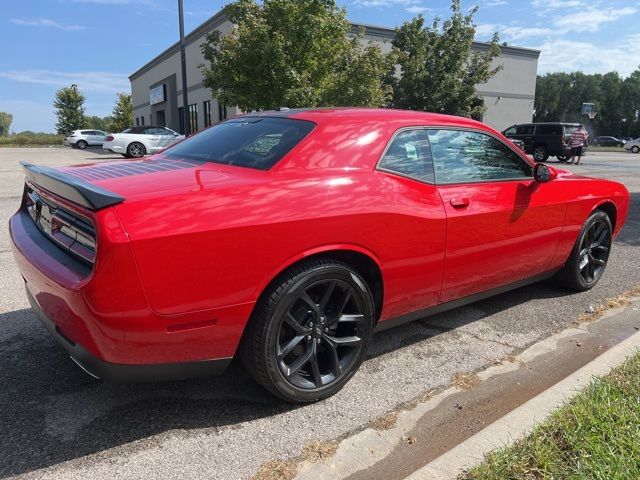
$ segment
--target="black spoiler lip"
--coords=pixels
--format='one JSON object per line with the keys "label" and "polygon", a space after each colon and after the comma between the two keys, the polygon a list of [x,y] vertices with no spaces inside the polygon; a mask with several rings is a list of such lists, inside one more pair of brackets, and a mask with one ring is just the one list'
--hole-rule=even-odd
{"label": "black spoiler lip", "polygon": [[126,199],[101,187],[92,184],[50,167],[35,165],[26,161],[20,161],[26,175],[27,180],[51,192],[80,205],[93,210],[97,210],[121,203]]}

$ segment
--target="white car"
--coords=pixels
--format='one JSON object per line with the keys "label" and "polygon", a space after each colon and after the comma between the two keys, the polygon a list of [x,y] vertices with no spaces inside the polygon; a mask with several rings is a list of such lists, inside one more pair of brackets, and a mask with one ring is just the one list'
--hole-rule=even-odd
{"label": "white car", "polygon": [[63,140],[64,145],[71,146],[82,150],[90,146],[102,146],[108,133],[102,131],[85,129],[87,130],[76,130]]}
{"label": "white car", "polygon": [[103,145],[103,149],[114,153],[118,153],[128,158],[139,158],[149,154],[154,154],[183,139],[184,136],[166,127],[152,126],[135,126],[127,129],[120,133],[110,134],[107,136]]}
{"label": "white car", "polygon": [[637,139],[628,141],[624,144],[624,149],[627,150],[631,151],[633,153],[640,153],[640,138]]}

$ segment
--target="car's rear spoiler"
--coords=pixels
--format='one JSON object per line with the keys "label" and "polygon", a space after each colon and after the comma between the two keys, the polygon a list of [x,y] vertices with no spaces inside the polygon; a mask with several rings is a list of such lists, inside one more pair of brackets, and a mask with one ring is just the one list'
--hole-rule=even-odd
{"label": "car's rear spoiler", "polygon": [[97,210],[123,202],[124,198],[107,190],[50,167],[36,165],[22,160],[21,164],[26,174],[27,180],[59,196],[78,204],[93,210]]}

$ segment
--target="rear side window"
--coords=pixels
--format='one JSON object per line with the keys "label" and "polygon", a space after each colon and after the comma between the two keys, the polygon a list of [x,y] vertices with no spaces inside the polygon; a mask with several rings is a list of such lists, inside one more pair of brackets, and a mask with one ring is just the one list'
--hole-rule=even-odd
{"label": "rear side window", "polygon": [[177,159],[183,158],[265,170],[271,168],[313,130],[315,124],[309,121],[272,117],[243,117],[220,123],[184,141],[177,144],[165,151],[164,156],[168,158]]}
{"label": "rear side window", "polygon": [[538,127],[538,134],[541,135],[562,135],[563,126],[559,125],[541,125],[539,126]]}
{"label": "rear side window", "polygon": [[435,183],[433,166],[428,138],[425,129],[415,129],[402,131],[395,136],[379,163],[378,169],[387,171],[418,180],[430,183]]}
{"label": "rear side window", "polygon": [[517,127],[516,134],[519,135],[532,135],[534,134],[535,126],[533,125],[522,125]]}
{"label": "rear side window", "polygon": [[532,167],[512,150],[499,140],[489,135],[477,132],[452,130],[427,130],[435,169],[435,177],[438,184],[463,183],[526,178],[533,176]]}

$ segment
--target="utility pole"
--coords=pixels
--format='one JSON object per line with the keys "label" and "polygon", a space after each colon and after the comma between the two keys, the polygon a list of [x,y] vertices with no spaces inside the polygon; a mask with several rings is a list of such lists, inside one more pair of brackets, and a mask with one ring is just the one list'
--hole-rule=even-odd
{"label": "utility pole", "polygon": [[179,17],[180,37],[181,68],[182,72],[182,85],[183,107],[183,123],[185,131],[185,136],[190,136],[190,114],[188,110],[189,106],[188,102],[187,83],[187,77],[186,62],[185,49],[184,26],[183,0],[178,0]]}

